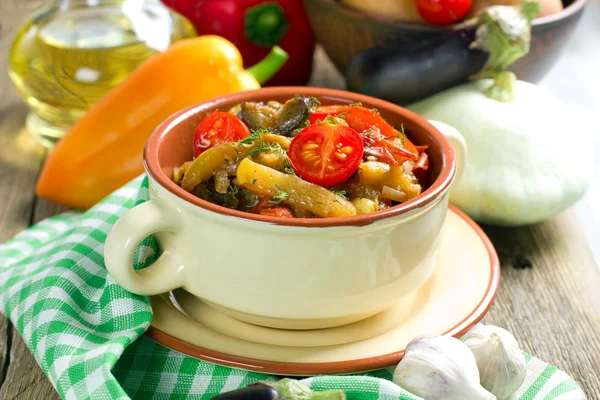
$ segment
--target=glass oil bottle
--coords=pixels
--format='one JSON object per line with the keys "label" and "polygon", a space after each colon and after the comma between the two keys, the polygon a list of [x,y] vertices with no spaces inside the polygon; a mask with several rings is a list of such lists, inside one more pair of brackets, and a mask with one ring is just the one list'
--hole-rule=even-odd
{"label": "glass oil bottle", "polygon": [[26,122],[29,131],[42,145],[51,146],[64,135],[71,125],[108,92],[122,81],[143,62],[155,54],[167,49],[170,43],[196,35],[194,28],[185,18],[170,10],[157,0],[55,0],[46,3],[33,14],[20,29],[11,48],[9,74],[16,87],[31,109]]}

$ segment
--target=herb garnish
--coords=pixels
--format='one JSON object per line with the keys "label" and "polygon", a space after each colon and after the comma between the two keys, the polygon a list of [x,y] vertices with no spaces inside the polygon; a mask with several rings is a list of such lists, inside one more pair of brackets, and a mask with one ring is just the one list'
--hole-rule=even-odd
{"label": "herb garnish", "polygon": [[[279,143],[273,142],[270,143],[265,141],[261,136],[263,134],[270,133],[269,129],[260,129],[251,131],[251,135],[237,142],[240,144],[254,144],[254,146],[248,151],[248,157],[261,152],[269,152],[279,154],[284,154],[285,150],[281,146]],[[238,154],[238,159],[242,159],[239,153]]]}
{"label": "herb garnish", "polygon": [[238,187],[235,185],[230,185],[228,189],[229,194],[236,200],[237,200],[237,195],[239,191]]}
{"label": "herb garnish", "polygon": [[317,108],[321,105],[320,101],[316,98],[311,96],[311,97],[308,98],[309,100],[311,110],[313,108]]}
{"label": "herb garnish", "polygon": [[347,200],[348,200],[347,193],[345,190],[332,190],[332,194],[333,193],[337,196],[339,196]]}
{"label": "herb garnish", "polygon": [[279,191],[280,192],[273,196],[273,199],[268,201],[267,203],[271,205],[274,205],[279,204],[286,200],[289,196],[289,193],[285,191],[277,184],[275,184],[276,187]]}
{"label": "herb garnish", "polygon": [[284,170],[286,174],[288,174],[296,176],[296,174],[294,170],[290,167],[285,167]]}
{"label": "herb garnish", "polygon": [[362,106],[362,104],[359,100],[359,102],[356,102],[349,105],[351,106]]}
{"label": "herb garnish", "polygon": [[251,183],[253,185],[256,183],[257,179],[253,179]]}
{"label": "herb garnish", "polygon": [[269,143],[265,141],[262,138],[258,140],[259,143],[251,149],[248,153],[249,156],[262,152],[267,152],[279,154],[284,154],[285,152],[279,143],[274,143],[276,142]]}
{"label": "herb garnish", "polygon": [[252,130],[250,135],[247,137],[238,141],[239,144],[250,144],[258,140],[259,140],[261,135],[270,132],[268,129],[264,128],[263,129],[253,130]]}

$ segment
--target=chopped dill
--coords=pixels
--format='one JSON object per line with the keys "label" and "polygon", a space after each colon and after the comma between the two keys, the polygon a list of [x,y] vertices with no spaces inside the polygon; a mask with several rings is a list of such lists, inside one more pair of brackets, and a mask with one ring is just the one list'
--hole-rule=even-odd
{"label": "chopped dill", "polygon": [[347,200],[348,200],[347,193],[345,190],[332,190],[332,194],[333,193],[337,196],[339,196]]}
{"label": "chopped dill", "polygon": [[256,183],[257,179],[253,179],[251,183],[253,185]]}
{"label": "chopped dill", "polygon": [[275,185],[279,192],[274,196],[273,195],[273,199],[268,201],[267,203],[271,205],[274,205],[279,204],[286,200],[289,196],[289,193],[285,191],[277,184],[275,184]]}
{"label": "chopped dill", "polygon": [[251,149],[248,153],[249,156],[262,152],[268,152],[278,154],[285,154],[285,150],[281,146],[280,144],[275,142],[269,143],[260,138],[259,137],[258,144]]}
{"label": "chopped dill", "polygon": [[310,108],[317,108],[321,105],[320,101],[316,98],[311,96],[312,97],[309,97]]}
{"label": "chopped dill", "polygon": [[[270,133],[269,129],[260,129],[251,131],[251,135],[237,142],[240,144],[253,144],[254,146],[248,151],[248,156],[251,156],[260,152],[269,152],[279,154],[285,154],[285,150],[281,146],[280,144],[275,142],[269,143],[264,140],[261,136],[262,134]],[[238,152],[237,162],[241,160],[241,154]]]}
{"label": "chopped dill", "polygon": [[267,133],[270,133],[269,129],[260,129],[256,130],[253,130],[249,136],[245,138],[238,141],[239,144],[250,144],[260,139],[260,135]]}
{"label": "chopped dill", "polygon": [[362,106],[362,104],[359,100],[359,102],[356,102],[349,105],[351,106]]}
{"label": "chopped dill", "polygon": [[235,185],[230,185],[228,189],[229,194],[236,200],[237,200],[237,195],[239,191],[238,187]]}
{"label": "chopped dill", "polygon": [[284,169],[285,173],[288,174],[296,176],[296,173],[295,172],[291,167],[287,166]]}

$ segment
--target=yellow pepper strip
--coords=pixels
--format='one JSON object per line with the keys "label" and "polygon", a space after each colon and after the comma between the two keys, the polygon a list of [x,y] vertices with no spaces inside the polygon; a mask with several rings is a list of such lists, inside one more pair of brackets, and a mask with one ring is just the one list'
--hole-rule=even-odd
{"label": "yellow pepper strip", "polygon": [[353,204],[345,199],[322,187],[303,180],[293,175],[285,174],[263,165],[254,162],[246,158],[240,162],[237,172],[238,183],[247,189],[263,197],[281,202],[288,205],[301,208],[321,217],[342,217],[356,215],[357,211]]}
{"label": "yellow pepper strip", "polygon": [[38,181],[37,190],[38,196],[75,208],[87,209],[112,192],[143,172],[142,153],[146,140],[158,125],[173,113],[183,108],[210,98],[234,92],[257,89],[261,82],[273,75],[287,59],[287,54],[276,46],[267,58],[248,71],[244,71],[241,55],[232,43],[220,37],[209,35],[183,40],[175,43],[166,52],[155,55],[140,66],[124,81],[112,90],[80,119],[57,145],[49,157]]}

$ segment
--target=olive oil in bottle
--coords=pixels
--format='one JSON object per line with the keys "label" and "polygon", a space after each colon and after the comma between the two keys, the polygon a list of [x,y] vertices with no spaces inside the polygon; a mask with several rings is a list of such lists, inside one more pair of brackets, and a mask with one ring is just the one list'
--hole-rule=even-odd
{"label": "olive oil in bottle", "polygon": [[157,0],[56,0],[40,8],[24,25],[18,33],[11,49],[9,75],[31,109],[27,119],[27,128],[40,143],[50,146],[63,136],[70,126],[109,91],[123,80],[144,61],[158,52],[166,50],[169,45],[178,40],[195,36],[194,28],[186,19],[168,9]]}

